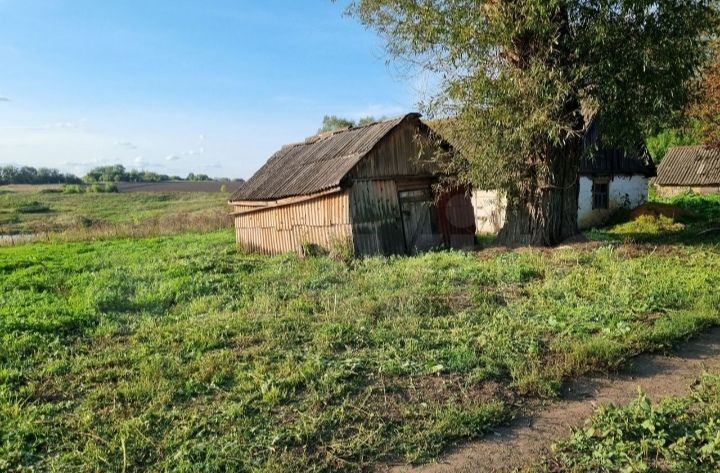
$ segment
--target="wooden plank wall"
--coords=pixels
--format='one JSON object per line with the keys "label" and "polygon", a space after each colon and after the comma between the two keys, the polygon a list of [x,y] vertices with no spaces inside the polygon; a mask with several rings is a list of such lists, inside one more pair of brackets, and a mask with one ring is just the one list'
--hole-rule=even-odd
{"label": "wooden plank wall", "polygon": [[[289,205],[251,212],[234,216],[237,242],[245,249],[271,254],[275,254],[296,251],[304,244],[315,244],[327,249],[336,243],[345,242],[352,238],[352,231],[349,206],[349,191],[344,191]],[[247,209],[237,206],[236,213]]]}
{"label": "wooden plank wall", "polygon": [[350,191],[350,204],[354,247],[356,255],[377,255],[404,254],[406,250],[396,183],[392,180],[355,180]]}
{"label": "wooden plank wall", "polygon": [[417,127],[410,123],[404,122],[385,137],[381,141],[347,176],[351,179],[407,178],[413,176],[426,176],[431,177],[433,173],[431,163],[420,159],[420,147],[416,141]]}

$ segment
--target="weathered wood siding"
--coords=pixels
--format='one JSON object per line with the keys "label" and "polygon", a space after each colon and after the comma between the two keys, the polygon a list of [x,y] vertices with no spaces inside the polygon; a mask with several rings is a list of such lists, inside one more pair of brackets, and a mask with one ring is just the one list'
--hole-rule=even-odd
{"label": "weathered wood siding", "polygon": [[[236,239],[243,248],[253,251],[274,254],[296,251],[304,244],[315,244],[327,249],[336,244],[351,244],[352,234],[349,205],[349,191],[344,191],[297,203],[239,214],[235,216]],[[235,212],[247,212],[247,207],[236,206]]]}
{"label": "weathered wood siding", "polygon": [[[350,180],[359,179],[406,178],[413,176],[433,176],[433,167],[427,159],[430,154],[429,147],[419,146],[416,137],[419,129],[410,122],[403,122],[394,130],[382,139],[370,153],[354,167],[347,176]],[[420,155],[423,150],[424,156]]]}
{"label": "weathered wood siding", "polygon": [[350,190],[350,209],[354,247],[356,255],[395,254],[402,254],[406,252],[398,195],[398,190],[394,180],[356,180]]}
{"label": "weathered wood siding", "polygon": [[[423,189],[429,192],[438,179],[438,170],[428,159],[432,153],[431,146],[420,145],[417,141],[420,122],[407,119],[401,122],[378,142],[373,149],[342,178],[340,185],[344,190],[298,202],[291,200],[305,198],[300,195],[287,201],[238,201],[235,205],[235,224],[238,244],[250,250],[272,253],[295,251],[306,242],[328,248],[337,242],[351,244],[357,256],[403,254],[415,251],[407,244],[399,193]],[[433,246],[443,243],[455,247],[472,246],[474,236],[474,221],[471,204],[465,195],[455,192],[443,196],[435,201],[429,198],[431,224],[418,247]],[[406,209],[406,213],[412,218],[412,209]],[[426,240],[433,244],[424,245]]]}

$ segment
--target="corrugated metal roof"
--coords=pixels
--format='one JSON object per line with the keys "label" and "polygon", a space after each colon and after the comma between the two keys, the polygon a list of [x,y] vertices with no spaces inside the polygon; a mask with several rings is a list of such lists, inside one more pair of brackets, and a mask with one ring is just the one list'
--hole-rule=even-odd
{"label": "corrugated metal roof", "polygon": [[720,148],[710,148],[703,146],[678,146],[670,149],[659,165],[658,170],[657,184],[667,186],[720,186]]}
{"label": "corrugated metal roof", "polygon": [[274,200],[282,198],[315,193],[338,186],[351,169],[374,148],[376,144],[406,118],[419,118],[419,114],[410,114],[393,120],[385,121],[311,138],[302,143],[287,145],[273,155],[264,166],[239,189],[231,196],[231,201]]}

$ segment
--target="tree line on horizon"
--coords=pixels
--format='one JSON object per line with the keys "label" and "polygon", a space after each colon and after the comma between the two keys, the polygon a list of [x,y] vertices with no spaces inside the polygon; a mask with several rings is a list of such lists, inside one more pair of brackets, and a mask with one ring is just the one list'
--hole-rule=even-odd
{"label": "tree line on horizon", "polygon": [[130,182],[150,182],[183,181],[193,182],[204,181],[239,181],[243,179],[217,178],[212,178],[206,174],[197,173],[190,173],[185,177],[166,175],[144,170],[128,170],[122,165],[101,166],[93,168],[82,178],[70,173],[63,173],[53,168],[25,166],[18,167],[12,165],[0,166],[0,185],[19,184],[84,184]]}

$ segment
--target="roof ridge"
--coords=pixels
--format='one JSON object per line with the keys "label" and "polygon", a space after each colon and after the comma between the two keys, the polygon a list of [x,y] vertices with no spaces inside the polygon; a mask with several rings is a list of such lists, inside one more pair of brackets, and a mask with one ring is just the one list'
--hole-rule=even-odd
{"label": "roof ridge", "polygon": [[240,188],[231,196],[231,200],[270,200],[295,195],[300,195],[320,191],[339,184],[348,172],[389,133],[396,129],[407,119],[418,119],[420,114],[411,113],[396,118],[375,122],[329,134],[323,139],[317,138],[283,146]]}
{"label": "roof ridge", "polygon": [[334,130],[330,130],[322,133],[318,133],[305,139],[305,141],[297,144],[313,144],[333,137],[348,132],[359,130],[373,126],[393,122],[399,122],[409,117],[420,118],[422,115],[416,112],[412,112],[397,117],[380,120],[365,124],[356,126],[351,126]]}

